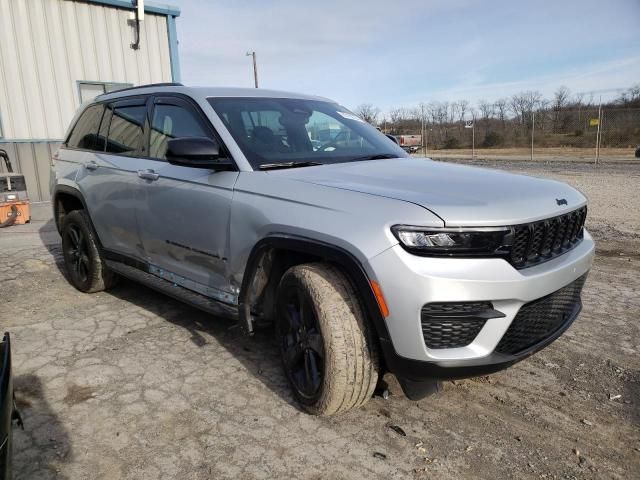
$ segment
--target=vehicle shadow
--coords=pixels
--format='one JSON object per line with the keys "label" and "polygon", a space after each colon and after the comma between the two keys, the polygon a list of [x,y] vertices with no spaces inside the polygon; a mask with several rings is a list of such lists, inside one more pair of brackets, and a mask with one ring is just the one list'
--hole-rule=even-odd
{"label": "vehicle shadow", "polygon": [[44,246],[54,259],[57,268],[66,280],[67,278],[67,273],[64,264],[62,249],[61,239],[58,233],[53,219],[51,217],[44,225],[40,227],[38,231],[41,241]]}
{"label": "vehicle shadow", "polygon": [[70,436],[46,398],[42,382],[38,376],[29,374],[14,376],[14,388],[17,407],[21,414],[24,424],[24,431],[14,425],[13,456],[14,480],[39,478],[40,479],[62,479],[67,478],[59,472],[61,464],[69,462],[73,459],[73,451]]}
{"label": "vehicle shadow", "polygon": [[[275,341],[273,330],[269,328],[258,329],[252,337],[243,334],[235,321],[213,316],[133,281],[121,278],[117,286],[106,292],[119,299],[133,304],[157,315],[167,321],[189,332],[191,341],[197,348],[202,348],[211,343],[213,339],[238,359],[249,372],[283,400],[299,409],[299,406],[292,395],[281,365],[280,353]],[[215,364],[210,368],[216,368]]]}
{"label": "vehicle shadow", "polygon": [[[122,278],[117,286],[111,289],[107,293],[153,313],[189,332],[191,342],[198,347],[203,347],[209,343],[208,337],[212,337],[237,358],[249,372],[286,402],[299,408],[291,393],[281,365],[280,354],[275,343],[272,329],[259,330],[251,337],[242,334],[235,321],[215,317],[138,283]],[[51,219],[39,229],[42,242],[55,261],[56,267],[64,278],[69,279],[64,263],[61,244],[53,219]]]}

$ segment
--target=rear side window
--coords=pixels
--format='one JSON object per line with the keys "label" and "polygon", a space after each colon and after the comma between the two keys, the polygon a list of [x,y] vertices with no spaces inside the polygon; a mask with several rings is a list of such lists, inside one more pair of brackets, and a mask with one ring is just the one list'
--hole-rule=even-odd
{"label": "rear side window", "polygon": [[146,113],[146,105],[136,105],[134,106],[127,106],[115,107],[111,120],[109,130],[106,151],[112,153],[129,156],[135,155],[139,150],[143,137],[144,124]]}
{"label": "rear side window", "polygon": [[68,147],[73,148],[91,150],[102,149],[98,147],[98,132],[104,109],[104,105],[94,105],[87,108],[82,114],[78,120],[71,133],[67,142]]}
{"label": "rear side window", "polygon": [[168,104],[157,104],[154,109],[151,128],[150,149],[150,157],[161,159],[166,159],[167,144],[169,140],[174,138],[195,137],[208,137],[209,135],[194,112],[187,108],[181,106]]}

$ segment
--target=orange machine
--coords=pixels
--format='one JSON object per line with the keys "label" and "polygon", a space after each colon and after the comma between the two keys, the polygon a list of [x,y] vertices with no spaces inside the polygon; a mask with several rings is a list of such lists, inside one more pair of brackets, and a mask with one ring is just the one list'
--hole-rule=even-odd
{"label": "orange machine", "polygon": [[7,173],[0,174],[0,228],[2,228],[17,224],[24,224],[29,222],[31,218],[30,207],[30,203],[27,196],[25,179],[23,175],[13,173],[12,165],[6,151],[0,148],[0,158],[3,159],[6,167]]}

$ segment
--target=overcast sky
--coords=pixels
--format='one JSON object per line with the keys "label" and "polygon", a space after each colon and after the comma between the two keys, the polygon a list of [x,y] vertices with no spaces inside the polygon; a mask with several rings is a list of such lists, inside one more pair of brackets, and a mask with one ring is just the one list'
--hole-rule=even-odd
{"label": "overcast sky", "polygon": [[251,49],[257,52],[261,87],[310,93],[329,97],[350,108],[362,103],[372,103],[384,109],[394,106],[410,106],[433,100],[492,100],[524,90],[538,90],[549,96],[559,85],[566,85],[573,92],[595,92],[595,98],[616,96],[612,89],[625,88],[640,82],[640,0],[545,0],[527,1],[505,0],[362,0],[358,1],[338,0],[306,1],[270,0],[223,1],[213,0],[168,0],[182,9],[178,27],[183,82],[190,85],[253,86],[251,59],[244,54]]}

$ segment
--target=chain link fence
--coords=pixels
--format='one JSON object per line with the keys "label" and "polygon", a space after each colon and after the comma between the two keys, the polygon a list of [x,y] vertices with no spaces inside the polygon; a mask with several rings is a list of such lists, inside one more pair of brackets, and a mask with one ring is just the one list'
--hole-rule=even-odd
{"label": "chain link fence", "polygon": [[[633,158],[635,150],[640,143],[640,108],[600,108],[596,106],[587,106],[574,110],[546,110],[523,113],[514,118],[476,118],[473,122],[463,121],[438,124],[426,121],[424,129],[427,155],[460,156],[478,155],[491,156],[511,155],[536,157],[546,155],[588,158],[593,157],[594,161],[599,157],[604,159]],[[401,134],[421,134],[423,130],[420,121],[403,124]]]}

